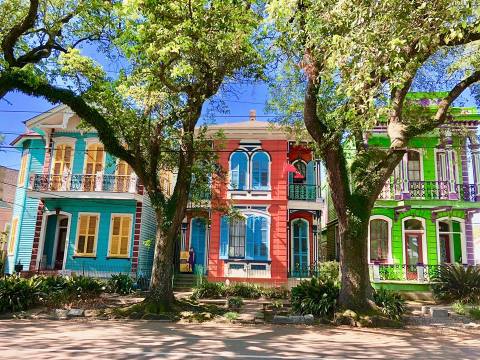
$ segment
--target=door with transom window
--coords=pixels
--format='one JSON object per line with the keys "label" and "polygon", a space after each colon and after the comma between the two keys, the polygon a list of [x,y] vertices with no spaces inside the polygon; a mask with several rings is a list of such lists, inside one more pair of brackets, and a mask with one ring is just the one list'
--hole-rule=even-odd
{"label": "door with transom window", "polygon": [[303,219],[299,219],[292,221],[292,260],[291,269],[293,277],[304,277],[309,276],[308,247],[308,233],[309,229],[308,222]]}

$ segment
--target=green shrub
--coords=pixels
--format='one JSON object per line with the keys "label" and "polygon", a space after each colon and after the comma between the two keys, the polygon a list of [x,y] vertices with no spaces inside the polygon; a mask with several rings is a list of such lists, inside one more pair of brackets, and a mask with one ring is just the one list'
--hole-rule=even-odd
{"label": "green shrub", "polygon": [[228,286],[226,290],[228,296],[236,296],[244,298],[252,299],[256,299],[261,297],[263,293],[263,289],[259,286],[255,284],[249,283],[235,283],[235,284]]}
{"label": "green shrub", "polygon": [[69,279],[67,284],[68,290],[72,295],[78,298],[85,299],[99,296],[102,291],[105,290],[105,284],[101,280],[94,278],[82,276],[74,276]]}
{"label": "green shrub", "polygon": [[241,297],[235,296],[233,297],[229,297],[227,301],[227,305],[229,309],[239,309],[243,304],[243,300]]}
{"label": "green shrub", "polygon": [[465,315],[467,314],[467,310],[465,304],[462,303],[457,301],[458,302],[453,303],[452,306],[452,310],[457,314],[461,315]]}
{"label": "green shrub", "polygon": [[226,296],[226,286],[224,283],[214,282],[203,281],[200,285],[195,288],[193,292],[192,297],[196,299],[201,298],[215,298],[213,299],[221,298]]}
{"label": "green shrub", "polygon": [[339,292],[339,287],[337,283],[331,279],[327,280],[312,278],[313,279],[303,281],[291,290],[291,306],[294,311],[301,314],[311,314],[323,317],[333,314],[336,305]]}
{"label": "green shrub", "polygon": [[279,287],[275,287],[267,288],[263,289],[263,294],[265,298],[272,299],[288,299],[290,292],[285,286],[281,286]]}
{"label": "green shrub", "polygon": [[340,270],[339,263],[335,261],[327,261],[329,262],[324,262],[319,264],[317,268],[318,273],[316,277],[320,280],[324,281],[328,281],[329,280],[335,282],[339,282],[340,280]]}
{"label": "green shrub", "polygon": [[134,282],[130,275],[124,274],[113,274],[107,283],[107,287],[106,288],[108,292],[124,295],[131,294],[134,290]]}
{"label": "green shrub", "polygon": [[480,308],[476,307],[472,307],[469,311],[469,315],[475,320],[480,320]]}
{"label": "green shrub", "polygon": [[29,309],[39,302],[40,291],[42,279],[38,277],[33,277],[29,279],[22,278],[17,275],[13,275],[0,279],[0,313],[5,312],[15,312]]}
{"label": "green shrub", "polygon": [[449,301],[459,301],[465,303],[477,303],[480,299],[480,268],[469,266],[465,267],[459,264],[448,264],[440,267],[432,285],[434,295],[439,299]]}
{"label": "green shrub", "polygon": [[377,306],[379,306],[381,310],[384,315],[391,319],[397,320],[401,319],[406,310],[405,299],[402,298],[398,293],[384,289],[385,288],[380,288],[374,292],[374,300]]}

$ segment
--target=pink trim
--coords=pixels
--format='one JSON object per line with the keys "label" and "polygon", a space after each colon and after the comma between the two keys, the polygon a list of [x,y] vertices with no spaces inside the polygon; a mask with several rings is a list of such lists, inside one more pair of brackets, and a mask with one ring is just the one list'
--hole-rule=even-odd
{"label": "pink trim", "polygon": [[38,255],[38,251],[40,239],[42,225],[43,217],[44,205],[43,201],[40,201],[38,206],[37,213],[37,217],[32,248],[31,262],[30,263],[29,270],[32,271],[36,270],[36,266]]}
{"label": "pink trim", "polygon": [[134,229],[133,248],[132,258],[131,269],[132,272],[136,272],[138,267],[138,257],[140,238],[141,228],[142,206],[142,202],[137,202],[136,206],[135,221]]}

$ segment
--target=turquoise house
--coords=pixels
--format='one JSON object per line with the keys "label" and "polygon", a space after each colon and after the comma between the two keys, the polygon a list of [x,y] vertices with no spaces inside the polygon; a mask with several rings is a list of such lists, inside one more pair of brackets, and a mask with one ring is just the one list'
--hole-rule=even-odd
{"label": "turquoise house", "polygon": [[129,273],[135,276],[149,277],[153,255],[153,241],[156,230],[154,213],[140,183],[128,164],[107,154],[95,131],[86,131],[79,128],[80,120],[67,106],[59,106],[26,122],[27,131],[11,143],[22,152],[21,168],[18,178],[8,250],[6,272],[11,274],[16,271],[74,273],[86,274],[101,277],[108,277],[113,273]]}

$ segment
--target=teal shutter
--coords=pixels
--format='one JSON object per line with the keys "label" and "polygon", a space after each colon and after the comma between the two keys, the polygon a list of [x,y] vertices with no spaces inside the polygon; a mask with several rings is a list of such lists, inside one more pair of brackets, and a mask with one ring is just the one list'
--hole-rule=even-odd
{"label": "teal shutter", "polygon": [[256,217],[255,224],[255,259],[262,260],[268,260],[269,250],[268,227],[267,218],[260,216]]}
{"label": "teal shutter", "polygon": [[222,216],[221,218],[220,235],[220,245],[219,258],[222,259],[228,259],[228,254],[229,232],[229,222],[227,216]]}
{"label": "teal shutter", "polygon": [[316,199],[316,192],[315,165],[315,161],[313,160],[307,163],[306,175],[307,195],[307,200],[312,200]]}
{"label": "teal shutter", "polygon": [[246,226],[246,254],[245,258],[248,259],[254,259],[255,249],[255,216],[251,215],[247,217]]}

